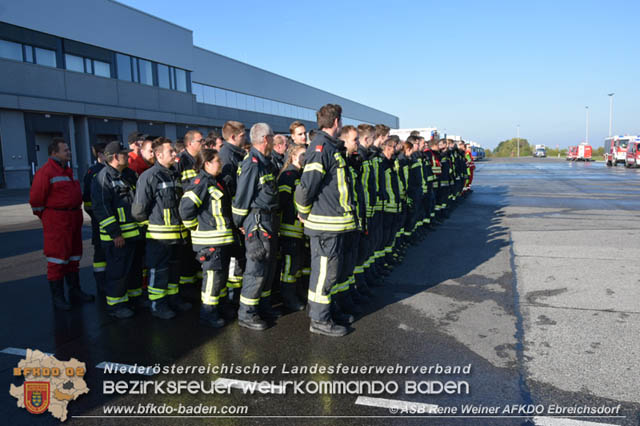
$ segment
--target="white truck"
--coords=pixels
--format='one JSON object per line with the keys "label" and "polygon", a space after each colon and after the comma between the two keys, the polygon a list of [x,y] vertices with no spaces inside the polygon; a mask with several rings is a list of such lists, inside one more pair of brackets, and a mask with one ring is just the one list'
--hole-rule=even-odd
{"label": "white truck", "polygon": [[536,144],[535,147],[533,154],[534,157],[546,157],[546,149],[545,145],[541,144]]}

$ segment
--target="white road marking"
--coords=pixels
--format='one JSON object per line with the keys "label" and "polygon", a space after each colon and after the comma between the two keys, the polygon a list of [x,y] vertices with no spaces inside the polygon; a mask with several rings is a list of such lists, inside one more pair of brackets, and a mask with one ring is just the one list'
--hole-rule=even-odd
{"label": "white road marking", "polygon": [[359,396],[354,404],[390,409],[396,409],[400,411],[417,412],[428,414],[431,413],[435,413],[439,407],[437,405],[413,402],[409,401],[395,400],[371,397]]}
{"label": "white road marking", "polygon": [[[113,362],[104,361],[95,366],[96,368],[104,370],[108,365],[115,370],[119,370],[121,368],[129,369],[130,368],[135,368],[136,372],[134,374],[144,375],[149,376],[155,375],[150,371],[148,367],[142,366],[135,366],[127,364],[124,364]],[[141,373],[137,371],[141,368],[145,370]]]}
{"label": "white road marking", "polygon": [[533,418],[535,425],[544,426],[616,426],[615,424],[603,423],[587,421],[570,419],[557,417],[551,417],[539,416]]}
{"label": "white road marking", "polygon": [[[27,351],[25,349],[10,347],[8,347],[0,351],[0,353],[10,354],[11,355],[26,356]],[[45,355],[49,356],[53,356],[53,354],[44,352]]]}
{"label": "white road marking", "polygon": [[219,378],[215,381],[214,385],[218,386],[223,385],[233,388],[242,390],[246,393],[252,392],[248,389],[253,389],[253,393],[261,394],[262,393],[285,394],[285,387],[271,384],[265,384],[269,382],[253,382],[241,380],[223,378]]}

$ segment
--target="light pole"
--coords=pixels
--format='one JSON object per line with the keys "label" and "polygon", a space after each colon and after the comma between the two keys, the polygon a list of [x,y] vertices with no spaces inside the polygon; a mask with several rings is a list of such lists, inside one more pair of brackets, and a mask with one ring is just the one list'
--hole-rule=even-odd
{"label": "light pole", "polygon": [[585,141],[587,145],[589,142],[589,108],[590,107],[586,106],[586,139]]}
{"label": "light pole", "polygon": [[613,136],[612,135],[612,123],[613,103],[613,97],[615,93],[609,93],[608,95],[610,99],[610,105],[609,124],[609,137]]}
{"label": "light pole", "polygon": [[520,149],[519,148],[519,130],[520,126],[518,124],[517,126],[517,157],[519,158]]}

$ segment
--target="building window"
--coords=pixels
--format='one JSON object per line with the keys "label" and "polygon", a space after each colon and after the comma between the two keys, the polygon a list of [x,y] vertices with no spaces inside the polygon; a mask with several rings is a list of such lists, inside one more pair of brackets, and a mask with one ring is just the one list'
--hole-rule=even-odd
{"label": "building window", "polygon": [[149,61],[141,59],[137,60],[139,67],[140,78],[139,82],[143,84],[149,85],[153,85],[153,78],[152,63]]}
{"label": "building window", "polygon": [[117,53],[116,54],[116,60],[117,78],[121,80],[132,81],[131,60],[129,56]]}
{"label": "building window", "polygon": [[79,72],[84,72],[84,68],[83,59],[82,57],[74,56],[76,55],[65,54],[66,69],[69,70]]}
{"label": "building window", "polygon": [[94,75],[109,78],[111,77],[111,71],[110,64],[108,63],[96,60],[93,60],[93,63]]}
{"label": "building window", "polygon": [[186,71],[178,68],[175,68],[176,80],[176,84],[175,89],[179,91],[186,92],[187,90],[187,80]]}
{"label": "building window", "polygon": [[159,87],[167,89],[171,89],[171,80],[169,74],[170,69],[167,65],[158,64],[157,66],[158,78],[158,83]]}
{"label": "building window", "polygon": [[56,56],[56,52],[53,50],[46,49],[35,47],[35,59],[37,64],[42,65],[53,67],[57,66]]}
{"label": "building window", "polygon": [[19,61],[23,61],[23,57],[22,46],[21,44],[8,41],[4,40],[0,40],[0,57],[7,59],[10,59]]}

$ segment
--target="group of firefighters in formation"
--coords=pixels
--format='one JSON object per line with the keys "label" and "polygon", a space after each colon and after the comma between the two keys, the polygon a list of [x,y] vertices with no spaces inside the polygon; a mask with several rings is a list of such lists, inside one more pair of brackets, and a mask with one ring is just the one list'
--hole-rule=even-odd
{"label": "group of firefighters in formation", "polygon": [[[34,213],[42,219],[49,280],[55,309],[70,310],[72,303],[93,301],[93,297],[80,290],[78,266],[82,250],[82,201],[93,222],[94,272],[99,292],[105,294],[110,316],[127,319],[138,309],[148,306],[155,317],[169,319],[193,306],[182,296],[198,287],[201,298],[200,321],[217,329],[237,316],[240,326],[261,331],[282,314],[271,306],[272,285],[277,284],[284,309],[302,311],[307,303],[311,333],[342,337],[372,295],[371,287],[379,287],[395,265],[402,261],[407,247],[421,241],[432,227],[448,216],[452,207],[470,191],[474,165],[466,143],[432,137],[428,142],[416,131],[403,142],[384,125],[341,126],[341,106],[328,103],[317,112],[318,129],[310,132],[309,141],[304,124],[295,121],[290,128],[292,142],[274,133],[268,124],[260,123],[251,126],[248,145],[243,124],[229,120],[222,130],[222,137],[191,130],[183,137],[184,150],[178,154],[172,140],[162,137],[150,139],[138,133],[130,135],[128,147],[119,141],[92,146],[97,161],[86,174],[83,193],[68,164],[71,158],[68,143],[56,138],[49,148],[50,160],[35,174],[30,199]],[[69,287],[69,299],[65,297],[64,279]]]}

